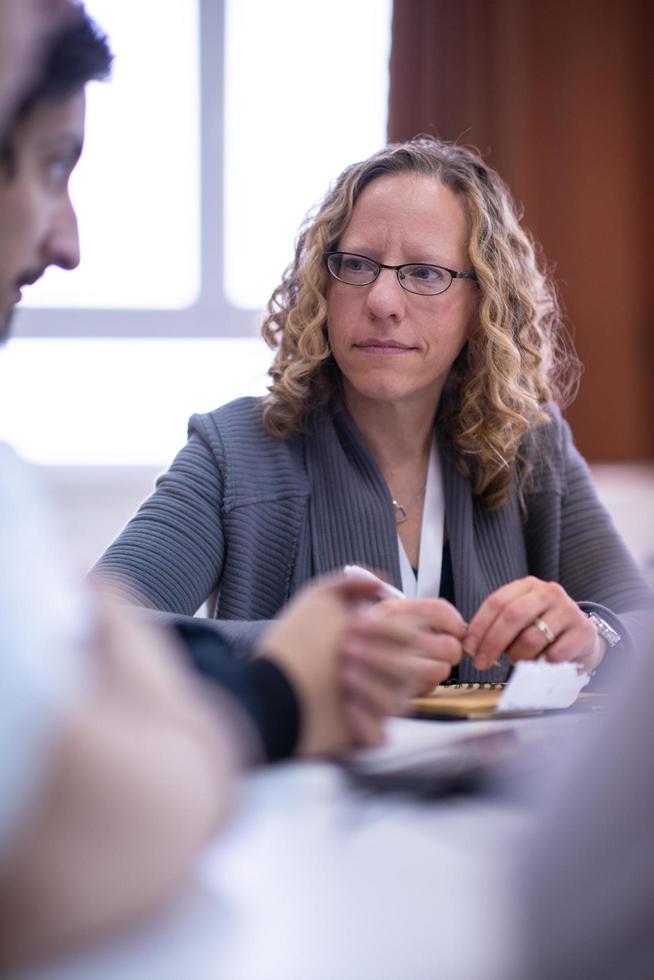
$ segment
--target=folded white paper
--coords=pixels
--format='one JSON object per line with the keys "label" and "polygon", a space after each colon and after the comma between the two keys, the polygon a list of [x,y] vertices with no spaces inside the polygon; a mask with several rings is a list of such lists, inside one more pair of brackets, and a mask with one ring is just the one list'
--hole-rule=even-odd
{"label": "folded white paper", "polygon": [[497,712],[567,708],[574,703],[583,687],[588,684],[590,677],[588,673],[580,672],[573,662],[553,663],[542,658],[531,661],[518,661],[496,707]]}

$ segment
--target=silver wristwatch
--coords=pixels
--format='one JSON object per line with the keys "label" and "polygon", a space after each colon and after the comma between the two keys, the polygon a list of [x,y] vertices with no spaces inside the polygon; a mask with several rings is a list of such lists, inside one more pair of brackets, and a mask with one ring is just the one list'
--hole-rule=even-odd
{"label": "silver wristwatch", "polygon": [[585,613],[588,618],[594,625],[600,637],[604,639],[608,647],[612,648],[621,642],[622,638],[620,634],[607,623],[607,622],[594,612]]}

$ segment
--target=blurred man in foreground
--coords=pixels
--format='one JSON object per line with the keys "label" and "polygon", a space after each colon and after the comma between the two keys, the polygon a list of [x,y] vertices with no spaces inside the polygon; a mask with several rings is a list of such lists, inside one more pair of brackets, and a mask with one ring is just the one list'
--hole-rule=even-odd
{"label": "blurred man in foreground", "polygon": [[[217,830],[229,808],[238,771],[253,760],[282,758],[293,753],[325,755],[380,741],[382,717],[402,706],[406,692],[398,679],[422,660],[422,634],[410,624],[387,626],[357,608],[362,600],[376,597],[377,584],[368,580],[336,580],[311,587],[268,631],[252,664],[239,662],[221,637],[196,622],[161,630],[101,596],[92,599],[69,580],[37,490],[9,447],[0,446],[0,965],[13,964],[133,920],[165,899],[182,879],[196,850]],[[112,59],[105,39],[79,7],[50,48],[42,73],[18,105],[0,148],[0,340],[7,337],[12,313],[24,286],[36,281],[50,264],[72,270],[80,260],[77,224],[67,185],[83,146],[86,82],[106,77]],[[201,686],[180,661],[186,657],[214,682]]]}

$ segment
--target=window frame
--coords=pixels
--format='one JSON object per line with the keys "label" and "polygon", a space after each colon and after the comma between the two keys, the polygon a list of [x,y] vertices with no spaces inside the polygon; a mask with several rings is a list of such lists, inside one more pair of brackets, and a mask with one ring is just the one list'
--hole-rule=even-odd
{"label": "window frame", "polygon": [[[94,308],[74,307],[23,308],[16,320],[15,336],[35,338],[44,337],[80,338],[180,338],[249,337],[257,333],[260,310],[239,308],[230,303],[224,288],[223,162],[224,42],[225,15],[224,0],[199,0],[200,114],[200,287],[198,299],[189,306],[177,309]],[[214,216],[206,221],[206,215]]]}

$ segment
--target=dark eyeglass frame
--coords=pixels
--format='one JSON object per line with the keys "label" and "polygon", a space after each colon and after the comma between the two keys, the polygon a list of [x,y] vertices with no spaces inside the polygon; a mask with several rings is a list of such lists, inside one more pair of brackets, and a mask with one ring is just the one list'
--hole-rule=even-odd
{"label": "dark eyeglass frame", "polygon": [[[384,268],[395,272],[400,286],[407,291],[415,295],[439,295],[448,290],[455,278],[477,281],[475,270],[459,271],[431,263],[421,263],[415,262],[392,265],[381,263],[363,254],[337,251],[323,252],[325,257],[328,272],[334,279],[347,285],[355,286],[368,286],[375,282]],[[448,273],[451,278],[445,287],[434,292],[424,292],[411,289],[402,278],[402,269],[421,267],[435,269]],[[368,283],[354,283],[342,278],[334,272],[330,265],[330,259],[333,256],[341,258],[347,256],[364,260],[377,268],[376,274]]]}

